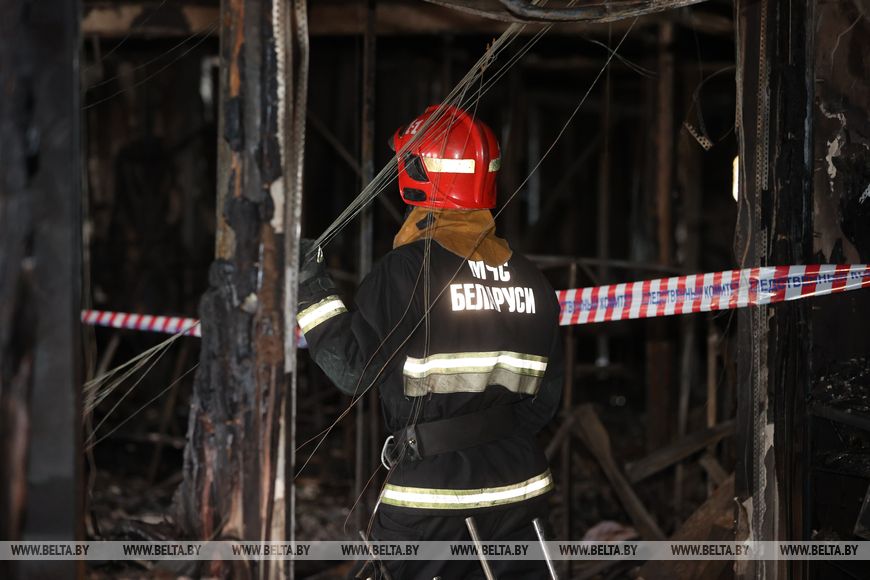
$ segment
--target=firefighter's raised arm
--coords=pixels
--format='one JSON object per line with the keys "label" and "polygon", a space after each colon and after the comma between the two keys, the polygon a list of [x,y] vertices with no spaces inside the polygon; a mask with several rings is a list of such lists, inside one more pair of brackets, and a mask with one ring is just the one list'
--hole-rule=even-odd
{"label": "firefighter's raised arm", "polygon": [[297,321],[308,343],[311,356],[339,390],[350,395],[358,394],[383,378],[394,361],[395,350],[413,329],[419,313],[408,307],[414,289],[409,266],[400,257],[388,255],[376,265],[360,286],[356,298],[357,308],[349,310],[338,294],[336,287],[326,270],[320,250],[312,252],[313,241],[303,239],[301,247],[302,259],[300,273]]}

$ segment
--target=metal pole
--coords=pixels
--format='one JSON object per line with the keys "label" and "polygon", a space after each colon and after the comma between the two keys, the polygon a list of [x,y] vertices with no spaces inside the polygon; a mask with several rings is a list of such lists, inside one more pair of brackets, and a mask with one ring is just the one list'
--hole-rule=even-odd
{"label": "metal pole", "polygon": [[[561,446],[560,465],[561,465],[560,490],[562,498],[563,511],[562,540],[570,540],[572,528],[571,507],[571,494],[572,436],[568,434]],[[568,326],[565,330],[564,355],[565,367],[563,393],[563,421],[570,421],[572,416],[575,357],[574,326]],[[577,263],[571,263],[569,270],[569,289],[577,286]],[[563,574],[570,576],[571,563],[569,559],[562,562]]]}
{"label": "metal pole", "polygon": [[[608,67],[605,79],[604,93],[602,105],[603,109],[601,118],[603,142],[599,166],[598,184],[597,223],[597,257],[601,261],[598,274],[600,283],[605,284],[609,283],[610,271],[607,261],[609,257],[610,215],[610,200],[611,192],[610,173],[611,169],[610,152],[611,110],[610,104],[611,96],[611,82],[610,67]],[[604,330],[599,330],[596,337],[597,351],[595,364],[600,367],[606,367],[610,364],[609,342]]]}
{"label": "metal pole", "polygon": [[476,548],[477,552],[484,574],[488,580],[495,580],[495,577],[483,552],[483,547],[479,537],[475,522],[473,517],[466,517],[465,521],[473,542]]}
{"label": "metal pole", "polygon": [[671,241],[672,237],[671,210],[673,142],[674,60],[673,50],[674,32],[673,23],[664,22],[660,25],[658,41],[659,74],[658,91],[656,169],[656,195],[657,231],[659,258],[660,264],[668,264],[671,260]]}
{"label": "metal pole", "polygon": [[539,518],[535,518],[532,523],[542,549],[550,576],[552,580],[558,580],[558,576],[548,547],[546,543],[543,527]]}
{"label": "metal pole", "polygon": [[[540,104],[535,100],[531,100],[528,112],[528,163],[529,171],[532,171],[541,158],[541,139]],[[541,188],[541,171],[533,171],[528,181],[526,194],[527,204],[527,225],[534,225],[538,220],[540,216]]]}
{"label": "metal pole", "polygon": [[[363,65],[361,150],[362,186],[366,187],[371,181],[374,175],[374,150],[376,47],[375,19],[376,15],[376,0],[364,0],[365,26],[363,41]],[[367,438],[369,442],[368,458],[377,457],[379,448],[377,439],[379,438],[378,395],[373,388],[366,398],[369,414],[368,431],[365,421],[365,407],[362,400],[358,403],[356,411],[356,444],[355,489],[357,498],[363,491],[363,487],[367,480],[365,466],[366,451],[365,446]],[[371,208],[367,208],[360,215],[360,224],[358,248],[358,274],[360,283],[372,268],[373,217]],[[358,528],[363,528],[364,510],[359,509],[356,514]],[[368,432],[369,437],[364,436]]]}
{"label": "metal pole", "polygon": [[363,531],[359,529],[358,533],[368,550],[370,555],[371,555],[373,564],[380,572],[384,580],[392,580],[391,576],[385,566],[376,555],[371,543],[368,539]]}

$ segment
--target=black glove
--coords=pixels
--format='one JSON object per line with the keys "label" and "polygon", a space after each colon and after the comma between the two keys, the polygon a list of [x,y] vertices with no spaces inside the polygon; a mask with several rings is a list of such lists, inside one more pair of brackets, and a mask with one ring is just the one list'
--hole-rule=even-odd
{"label": "black glove", "polygon": [[316,277],[326,275],[326,271],[323,253],[319,246],[315,246],[315,241],[307,238],[300,239],[299,284],[301,285]]}
{"label": "black glove", "polygon": [[326,270],[326,266],[321,249],[315,246],[314,240],[303,238],[300,242],[300,256],[298,301],[300,310],[316,302],[329,295],[337,293],[335,285]]}

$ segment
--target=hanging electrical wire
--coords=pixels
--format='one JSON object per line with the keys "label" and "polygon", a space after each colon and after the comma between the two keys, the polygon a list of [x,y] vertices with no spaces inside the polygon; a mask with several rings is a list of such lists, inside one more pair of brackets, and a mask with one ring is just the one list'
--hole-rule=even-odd
{"label": "hanging electrical wire", "polygon": [[[220,23],[216,22],[203,32],[192,35],[168,51],[136,68],[140,68],[152,63],[185,44],[190,40],[201,34],[201,38],[186,50],[153,73],[138,81],[131,86],[123,88],[105,97],[99,99],[82,107],[82,110],[88,110],[112,99],[126,92],[131,89],[136,88],[149,81],[169,68],[174,64],[189,54],[211,37],[211,35],[217,31]],[[114,79],[108,79],[94,86],[100,86]]]}
{"label": "hanging electrical wire", "polygon": [[[315,447],[294,476],[298,477],[332,430],[350,411],[378,381],[380,377],[398,353],[428,318],[431,310],[461,270],[457,269],[449,279],[447,283],[428,304],[421,317],[412,327],[405,338],[400,342],[364,388],[360,392],[359,388],[369,366],[386,342],[401,324],[407,315],[410,303],[398,322],[383,340],[376,351],[369,359],[360,377],[355,394],[345,410],[333,422],[330,426],[297,447],[297,451],[316,441]],[[602,67],[550,145],[519,186],[510,194],[501,208],[493,217],[498,217],[522,189],[531,177],[539,168],[555,147],[582,107],[593,89],[616,55],[637,21],[636,17],[621,38],[618,44],[609,54]],[[472,252],[483,240],[485,236],[481,236],[473,247]],[[442,103],[437,112],[443,112],[445,107]],[[420,128],[418,135],[424,133],[426,129]],[[479,60],[477,67],[483,61]],[[397,160],[394,156],[393,163]],[[400,150],[405,151],[407,147]]]}
{"label": "hanging electrical wire", "polygon": [[[501,52],[511,44],[526,26],[521,24],[513,24],[488,47],[484,53],[448,95],[435,112],[418,130],[417,134],[404,146],[400,148],[386,165],[317,239],[313,247],[324,247],[384,190],[388,187],[398,174],[398,158],[404,154],[424,137],[435,141],[443,136],[443,129],[440,134],[426,135],[427,129],[439,123],[449,106],[467,107],[469,103],[463,98],[468,88],[481,77],[489,64],[497,59]],[[548,26],[537,32],[513,58],[506,62],[495,76],[481,91],[481,96],[535,44],[550,27]]]}

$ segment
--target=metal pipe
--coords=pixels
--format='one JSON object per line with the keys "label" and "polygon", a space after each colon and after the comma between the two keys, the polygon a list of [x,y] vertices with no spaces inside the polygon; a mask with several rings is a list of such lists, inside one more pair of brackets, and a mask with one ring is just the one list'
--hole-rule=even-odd
{"label": "metal pipe", "polygon": [[555,569],[552,557],[549,551],[540,518],[535,518],[532,522],[544,555],[546,564],[552,580],[558,580],[558,575]]}
{"label": "metal pipe", "polygon": [[[563,518],[562,537],[566,539],[571,537],[572,526],[571,509],[571,490],[572,438],[570,432],[566,431],[566,435],[561,445],[560,465],[561,469],[560,486],[563,508]],[[563,415],[566,422],[572,423],[574,418],[573,411],[573,389],[575,370],[575,331],[572,325],[565,329],[564,356],[565,366],[563,392]],[[569,287],[574,288],[577,283],[577,264],[571,263],[569,270]],[[565,575],[570,576],[571,561],[565,560],[562,565]]]}
{"label": "metal pipe", "polygon": [[483,553],[483,547],[479,537],[475,522],[473,517],[465,517],[465,522],[477,551],[478,557],[487,580],[495,580],[495,576],[492,571]]}

